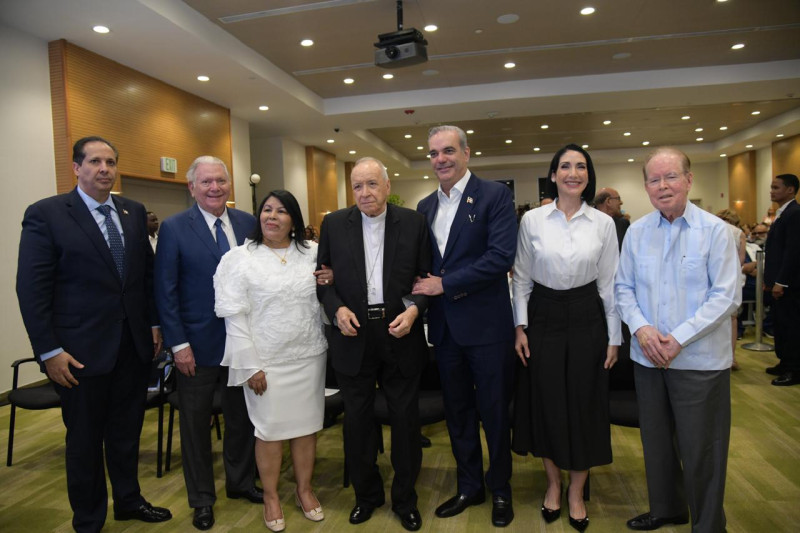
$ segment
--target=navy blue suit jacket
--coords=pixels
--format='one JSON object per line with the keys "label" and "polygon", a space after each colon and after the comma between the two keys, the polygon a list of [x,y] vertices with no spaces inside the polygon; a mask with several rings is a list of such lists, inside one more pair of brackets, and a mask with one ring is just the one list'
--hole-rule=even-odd
{"label": "navy blue suit jacket", "polygon": [[516,249],[517,228],[515,211],[510,190],[501,183],[483,180],[472,174],[463,195],[450,231],[444,255],[440,253],[432,228],[439,202],[436,191],[419,202],[417,210],[425,215],[430,229],[432,252],[432,275],[441,276],[445,294],[430,299],[428,314],[428,336],[430,344],[441,345],[446,327],[455,341],[461,346],[476,346],[514,340],[514,329],[507,274],[513,265]]}
{"label": "navy blue suit jacket", "polygon": [[768,288],[777,282],[797,290],[800,283],[800,204],[795,200],[791,200],[782,213],[770,228],[765,246],[765,262],[764,283]]}
{"label": "navy blue suit jacket", "polygon": [[60,347],[84,365],[83,370],[72,366],[71,371],[75,377],[104,375],[111,372],[116,362],[122,335],[123,320],[127,319],[137,354],[145,363],[153,358],[152,326],[158,324],[152,293],[153,255],[147,234],[145,207],[138,203],[118,196],[112,197],[121,223],[125,245],[125,276],[120,279],[108,245],[100,228],[77,191],[44,199],[29,206],[24,215],[19,251],[16,287],[22,316],[35,357]]}
{"label": "navy blue suit jacket", "polygon": [[[199,208],[196,204],[189,209],[166,219],[161,225],[155,263],[155,294],[165,346],[170,347],[189,342],[197,365],[207,367],[218,366],[223,357],[226,333],[224,319],[218,318],[214,311],[215,297],[213,283],[213,277],[221,257],[217,244]],[[254,215],[228,207],[228,216],[236,237],[237,245],[241,245],[254,228],[256,221]]]}

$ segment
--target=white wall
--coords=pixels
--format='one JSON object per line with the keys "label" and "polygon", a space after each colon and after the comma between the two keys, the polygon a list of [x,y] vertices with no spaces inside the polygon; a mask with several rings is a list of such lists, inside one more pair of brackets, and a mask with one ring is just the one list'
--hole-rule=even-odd
{"label": "white wall", "polygon": [[772,163],[772,146],[757,150],[756,155],[756,221],[761,221],[767,213],[767,211],[772,205],[769,192],[771,183],[773,178]]}
{"label": "white wall", "polygon": [[283,151],[283,183],[281,187],[287,190],[293,194],[297,200],[300,206],[304,221],[308,224],[309,217],[308,202],[307,167],[306,160],[305,147],[291,140],[284,139],[282,143]]}
{"label": "white wall", "polygon": [[232,167],[231,171],[234,191],[234,196],[237,208],[247,212],[252,212],[252,198],[249,180],[251,172],[251,152],[249,132],[249,123],[242,119],[231,116]]}
{"label": "white wall", "polygon": [[[0,353],[0,392],[11,389],[12,372],[10,366],[14,359],[33,356],[18,308],[15,285],[21,221],[26,207],[37,200],[55,194],[56,189],[47,43],[11,28],[0,24],[0,97],[0,116],[2,120],[0,131],[0,167],[3,171],[0,181],[11,200],[5,204],[6,231],[0,232],[0,249],[4,250],[3,259],[0,263],[0,301],[4,302],[0,316],[0,336],[3,340],[3,349]],[[29,369],[20,378],[23,383],[42,379],[37,366],[28,364]]]}

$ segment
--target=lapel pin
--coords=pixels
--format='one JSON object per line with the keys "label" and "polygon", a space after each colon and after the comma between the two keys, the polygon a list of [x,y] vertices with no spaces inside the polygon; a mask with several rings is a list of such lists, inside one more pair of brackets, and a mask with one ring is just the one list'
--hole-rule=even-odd
{"label": "lapel pin", "polygon": [[475,220],[475,215],[473,214],[469,214],[468,217],[469,220],[472,224]]}
{"label": "lapel pin", "polygon": [[122,212],[124,215],[128,215],[129,214],[127,210],[125,209],[123,209]]}
{"label": "lapel pin", "polygon": [[474,199],[472,197],[468,196],[465,203],[472,204],[474,203]]}

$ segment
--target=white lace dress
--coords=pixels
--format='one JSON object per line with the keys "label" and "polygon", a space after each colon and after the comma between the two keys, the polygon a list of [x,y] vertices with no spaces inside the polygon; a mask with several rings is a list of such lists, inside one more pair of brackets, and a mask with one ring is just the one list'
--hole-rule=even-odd
{"label": "white lace dress", "polygon": [[[214,277],[216,315],[225,318],[227,337],[222,365],[229,367],[229,386],[243,386],[249,416],[254,425],[256,438],[266,441],[278,441],[311,434],[322,428],[324,409],[324,383],[327,345],[324,335],[320,307],[316,295],[316,279],[313,275],[317,256],[317,243],[307,242],[309,248],[298,249],[293,242],[288,249],[273,250],[263,245],[256,246],[248,239],[244,245],[235,248],[223,256]],[[266,373],[267,390],[258,397],[245,383],[260,369]]]}

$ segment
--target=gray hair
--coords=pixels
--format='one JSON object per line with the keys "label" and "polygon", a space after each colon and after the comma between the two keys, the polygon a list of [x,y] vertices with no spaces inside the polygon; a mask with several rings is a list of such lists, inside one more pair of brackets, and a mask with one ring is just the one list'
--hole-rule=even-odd
{"label": "gray hair", "polygon": [[365,163],[372,162],[376,163],[379,167],[381,171],[381,175],[385,181],[389,181],[387,169],[384,164],[376,158],[367,156],[358,159],[353,166],[353,170],[361,164]]}
{"label": "gray hair", "polygon": [[196,158],[190,166],[186,174],[187,181],[193,184],[195,181],[195,175],[197,167],[201,164],[216,164],[222,166],[225,176],[229,182],[231,179],[226,164],[220,159],[216,157],[208,155],[204,155]]}
{"label": "gray hair", "polygon": [[686,153],[677,148],[670,146],[666,146],[662,147],[659,147],[647,155],[644,161],[642,169],[645,182],[647,180],[646,167],[647,165],[655,156],[663,154],[673,154],[678,156],[681,161],[682,173],[688,173],[691,169],[691,163],[689,158]]}
{"label": "gray hair", "polygon": [[436,126],[430,129],[428,135],[428,141],[435,135],[442,132],[454,132],[458,134],[459,140],[459,144],[462,151],[465,151],[467,147],[467,138],[466,133],[462,129],[457,126],[451,125],[439,125],[441,126]]}

